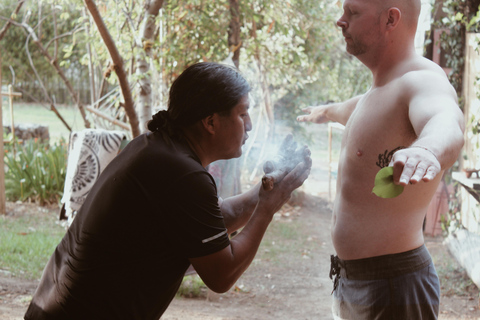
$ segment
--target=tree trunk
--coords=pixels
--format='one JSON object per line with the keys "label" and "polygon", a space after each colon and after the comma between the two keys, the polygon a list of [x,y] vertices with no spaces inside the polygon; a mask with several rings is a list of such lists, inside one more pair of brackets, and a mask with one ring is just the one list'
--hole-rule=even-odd
{"label": "tree trunk", "polygon": [[233,52],[233,57],[232,59],[236,67],[239,68],[240,46],[241,46],[240,33],[240,17],[239,0],[229,0],[230,6],[230,10],[231,18],[229,26],[228,35],[228,45],[230,49],[230,52]]}
{"label": "tree trunk", "polygon": [[84,2],[91,14],[102,38],[110,54],[114,66],[112,67],[117,75],[124,100],[124,108],[130,124],[133,137],[140,135],[139,126],[139,122],[135,111],[134,104],[123,62],[123,60],[106,26],[105,25],[96,5],[93,0],[84,0]]}
{"label": "tree trunk", "polygon": [[[95,71],[93,66],[93,62],[91,48],[90,42],[87,42],[86,45],[87,54],[88,58],[88,68],[89,72],[90,88],[90,105],[95,108],[96,104],[96,96],[95,75]],[[86,35],[90,35],[90,21],[86,22]],[[87,19],[87,16],[85,8],[83,8],[82,12],[82,16]]]}
{"label": "tree trunk", "polygon": [[[260,53],[260,49],[258,43],[256,43],[254,58],[255,58],[260,76],[259,80],[261,84],[266,115],[267,115],[267,119],[270,125],[268,136],[268,140],[272,139],[274,135],[274,113],[273,106],[271,102],[270,90],[269,90],[266,73],[263,66],[261,59]],[[252,33],[252,37],[256,39],[256,25],[255,20],[253,20]]]}
{"label": "tree trunk", "polygon": [[[5,170],[4,157],[2,156],[0,159],[0,215],[6,215],[6,205],[5,182]],[[3,98],[2,93],[2,75],[1,71],[2,61],[2,57],[1,46],[0,49],[0,124],[2,124],[2,134],[0,137],[0,154],[4,155],[3,129],[2,106],[2,102]]]}
{"label": "tree trunk", "polygon": [[152,90],[150,69],[151,49],[153,45],[156,26],[155,21],[160,9],[162,8],[164,0],[147,0],[145,7],[145,16],[140,33],[140,37],[143,41],[143,51],[140,51],[136,60],[136,73],[139,79],[137,112],[140,124],[140,132],[144,132],[148,130],[146,124],[152,118]]}
{"label": "tree trunk", "polygon": [[[236,158],[234,159],[217,161],[211,165],[211,172],[216,181],[219,195],[224,198],[236,195],[241,193],[241,175],[240,158]],[[239,60],[241,43],[240,36],[240,25],[239,0],[229,0],[231,18],[228,33],[228,46],[233,55],[232,59],[237,69],[239,68]]]}

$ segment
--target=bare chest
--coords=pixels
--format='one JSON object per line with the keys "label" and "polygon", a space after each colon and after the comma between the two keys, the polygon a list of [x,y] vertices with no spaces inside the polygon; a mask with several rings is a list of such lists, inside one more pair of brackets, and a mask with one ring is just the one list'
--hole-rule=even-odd
{"label": "bare chest", "polygon": [[346,125],[343,142],[343,148],[346,153],[347,158],[351,156],[358,159],[368,160],[369,165],[375,164],[379,161],[387,161],[390,154],[399,148],[407,147],[416,139],[416,135],[409,120],[408,111],[408,103],[402,98],[401,94],[390,88],[386,87],[369,91],[359,102]]}

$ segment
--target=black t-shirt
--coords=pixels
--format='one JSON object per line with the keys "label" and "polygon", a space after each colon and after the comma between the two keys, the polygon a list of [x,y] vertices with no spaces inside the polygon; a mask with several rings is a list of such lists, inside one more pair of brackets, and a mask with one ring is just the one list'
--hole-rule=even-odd
{"label": "black t-shirt", "polygon": [[41,281],[26,315],[26,319],[159,319],[175,295],[189,265],[189,258],[205,256],[222,250],[230,243],[219,207],[215,182],[186,143],[178,141],[166,142],[160,133],[138,136],[109,164],[93,187],[71,226],[55,251],[45,269]]}

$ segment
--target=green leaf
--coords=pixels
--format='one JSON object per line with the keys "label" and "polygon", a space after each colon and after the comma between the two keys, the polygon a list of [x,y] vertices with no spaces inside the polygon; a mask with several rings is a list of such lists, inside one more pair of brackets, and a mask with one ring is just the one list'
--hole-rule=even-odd
{"label": "green leaf", "polygon": [[372,192],[379,197],[384,198],[392,198],[396,197],[402,193],[404,189],[404,186],[394,184],[393,179],[393,167],[383,167],[377,174],[375,178],[374,188],[373,188]]}

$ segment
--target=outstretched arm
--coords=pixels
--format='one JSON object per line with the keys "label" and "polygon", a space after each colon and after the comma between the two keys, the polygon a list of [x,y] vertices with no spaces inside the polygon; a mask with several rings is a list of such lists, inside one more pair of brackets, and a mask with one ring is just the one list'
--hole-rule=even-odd
{"label": "outstretched arm", "polygon": [[254,258],[266,230],[274,215],[290,197],[292,191],[301,186],[310,173],[311,163],[307,164],[302,162],[294,169],[280,182],[271,191],[266,191],[259,187],[258,202],[248,222],[239,234],[232,239],[230,245],[222,250],[207,256],[196,258],[191,258],[190,261],[201,278],[210,289],[216,292],[227,292],[248,267]]}
{"label": "outstretched arm", "polygon": [[297,117],[297,121],[302,122],[311,122],[319,124],[324,123],[329,121],[338,122],[345,125],[353,112],[358,102],[362,96],[357,96],[355,97],[343,102],[317,106],[311,106],[301,110],[308,114],[302,115]]}
{"label": "outstretched arm", "polygon": [[406,186],[409,182],[414,184],[422,180],[426,182],[433,180],[440,172],[447,169],[453,165],[457,159],[464,142],[463,132],[465,128],[463,115],[457,104],[457,99],[455,91],[449,83],[446,77],[430,71],[419,71],[414,73],[405,80],[409,83],[407,93],[410,97],[409,110],[409,119],[418,138],[410,147],[396,152],[392,160],[394,168],[394,182]]}
{"label": "outstretched arm", "polygon": [[292,134],[288,134],[284,139],[279,148],[278,153],[265,163],[272,170],[266,171],[261,183],[259,183],[251,189],[241,194],[224,199],[219,198],[219,206],[223,216],[229,235],[244,226],[249,220],[259,200],[259,191],[262,188],[268,191],[276,187],[276,184],[282,180],[293,168],[301,162],[304,162],[309,168],[311,165],[311,153],[309,149],[306,145],[302,146],[298,146],[294,139]]}

